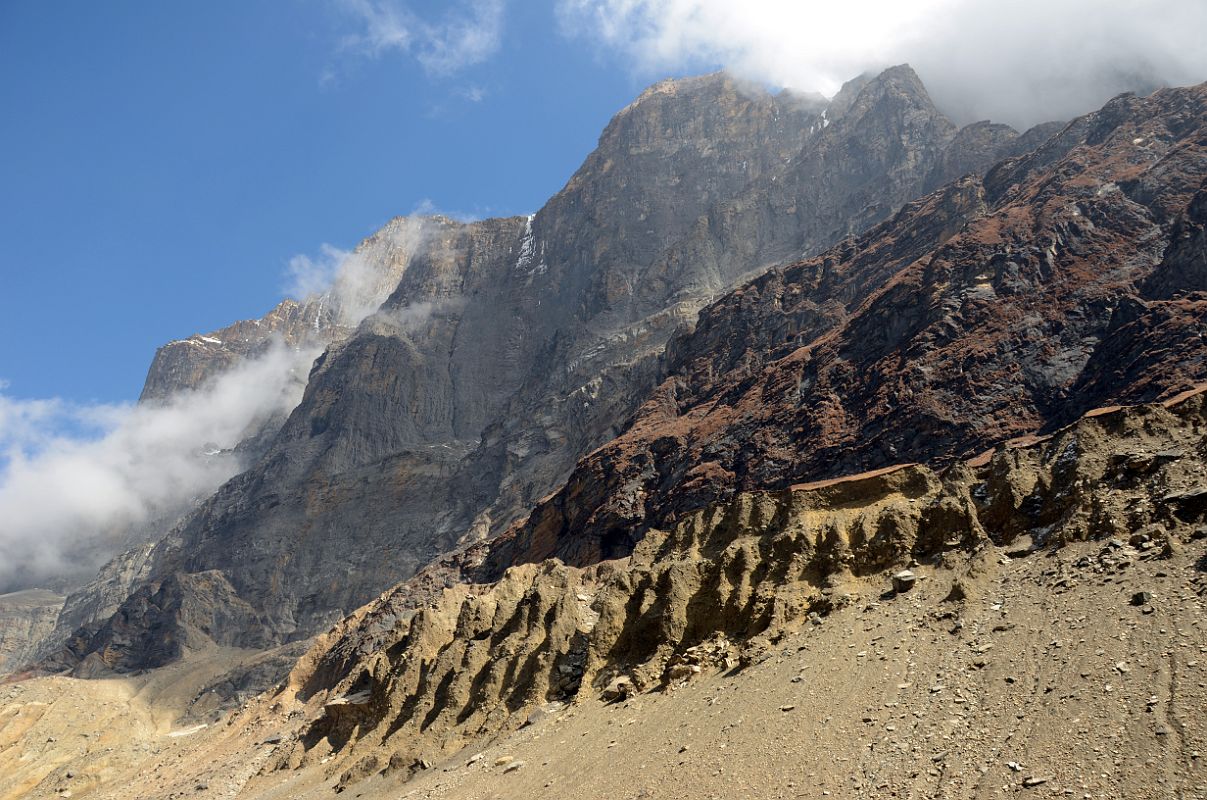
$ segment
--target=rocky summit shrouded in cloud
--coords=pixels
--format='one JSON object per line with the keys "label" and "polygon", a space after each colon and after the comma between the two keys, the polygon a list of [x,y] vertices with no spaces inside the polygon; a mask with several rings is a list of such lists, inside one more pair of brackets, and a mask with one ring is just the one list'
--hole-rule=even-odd
{"label": "rocky summit shrouded in cloud", "polygon": [[1207,71],[1207,50],[1201,43],[1207,24],[1207,4],[1193,0],[1136,0],[1132,2],[1097,2],[1093,0],[1025,0],[991,3],[974,0],[855,0],[843,3],[789,0],[557,0],[559,18],[565,33],[619,52],[642,73],[722,66],[753,79],[800,90],[831,94],[852,74],[906,61],[916,68],[940,106],[962,122],[988,118],[1024,127],[1051,119],[1067,119],[1090,110],[1118,92],[1198,82]]}
{"label": "rocky summit shrouded in cloud", "polygon": [[[0,393],[0,593],[38,586],[72,587],[121,549],[163,536],[177,519],[252,461],[256,447],[249,445],[272,431],[299,402],[312,364],[336,329],[350,329],[374,311],[393,288],[390,273],[379,270],[383,252],[410,252],[421,245],[426,234],[424,217],[397,218],[373,240],[376,250],[347,252],[325,244],[317,257],[298,255],[289,261],[287,293],[298,301],[286,301],[263,319],[239,323],[213,335],[197,335],[169,343],[155,355],[139,405],[87,405],[56,399],[25,400]],[[395,324],[411,324],[432,312],[430,305],[395,312]]]}

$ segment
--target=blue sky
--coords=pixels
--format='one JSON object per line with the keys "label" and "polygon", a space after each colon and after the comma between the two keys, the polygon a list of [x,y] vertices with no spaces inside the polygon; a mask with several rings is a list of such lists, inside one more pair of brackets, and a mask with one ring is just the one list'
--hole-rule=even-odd
{"label": "blue sky", "polygon": [[[479,217],[533,212],[562,185],[594,145],[609,117],[638,93],[647,80],[558,33],[552,2],[512,3],[501,21],[497,52],[478,63],[441,63],[419,43],[374,51],[369,28],[354,4],[318,0],[184,3],[15,1],[0,4],[0,264],[0,377],[14,397],[61,397],[80,402],[133,400],[157,345],[267,311],[282,295],[287,261],[295,254],[316,254],[324,241],[348,249],[391,217],[424,205]],[[415,2],[394,6],[435,27],[448,19],[449,3]]]}

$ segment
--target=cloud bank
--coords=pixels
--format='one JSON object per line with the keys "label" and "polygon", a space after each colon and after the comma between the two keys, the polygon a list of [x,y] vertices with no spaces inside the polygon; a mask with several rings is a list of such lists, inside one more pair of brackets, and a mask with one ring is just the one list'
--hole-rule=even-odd
{"label": "cloud bank", "polygon": [[[296,349],[274,341],[263,352],[227,370],[199,390],[178,392],[163,402],[133,405],[77,404],[59,399],[17,399],[7,393],[8,386],[0,380],[0,593],[38,585],[59,587],[90,576],[100,564],[125,547],[162,536],[174,520],[247,466],[236,446],[268,422],[288,414],[301,399],[311,365],[322,349],[321,332],[310,345]],[[415,216],[396,218],[352,252],[324,243],[316,256],[297,255],[288,262],[286,294],[299,300],[320,304],[334,322],[352,328],[380,308],[430,234],[428,220]],[[440,310],[434,304],[395,311],[391,324],[416,326]]]}
{"label": "cloud bank", "polygon": [[292,409],[300,399],[308,369],[319,351],[294,349],[279,345],[223,374],[201,390],[177,393],[167,403],[138,405],[79,405],[60,400],[21,400],[0,393],[0,592],[85,576],[128,541],[139,526],[171,519],[210,493],[244,467],[233,447],[267,420]]}
{"label": "cloud bank", "polygon": [[441,19],[434,21],[423,19],[400,0],[337,0],[337,5],[358,23],[358,32],[344,36],[340,43],[341,50],[369,58],[377,58],[392,52],[414,57],[428,74],[446,76],[486,60],[498,52],[501,42],[504,5],[503,0],[469,0],[451,5]]}
{"label": "cloud bank", "polygon": [[724,66],[746,77],[786,88],[832,94],[844,81],[863,72],[906,61],[914,66],[941,107],[962,122],[989,117],[1021,127],[1051,119],[1066,119],[1093,109],[1118,92],[1207,81],[1207,47],[1202,46],[1203,31],[1207,30],[1207,3],[1197,0],[1022,0],[988,3],[977,0],[850,0],[842,3],[794,0],[557,0],[557,12],[563,32],[615,51],[646,76]]}

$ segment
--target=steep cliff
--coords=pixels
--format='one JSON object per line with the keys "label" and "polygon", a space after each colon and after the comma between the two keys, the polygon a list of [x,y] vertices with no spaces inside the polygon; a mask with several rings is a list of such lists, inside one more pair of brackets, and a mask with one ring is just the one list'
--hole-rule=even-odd
{"label": "steep cliff", "polygon": [[778,486],[911,460],[941,463],[1009,438],[1061,424],[1092,407],[1154,399],[1206,379],[1201,222],[1203,182],[1207,174],[1207,86],[1116,98],[1102,110],[1072,123],[1031,155],[1004,161],[981,180],[967,177],[909,205],[887,222],[813,259],[770,271],[705,308],[694,331],[669,343],[668,375],[624,434],[582,461],[564,487],[492,548],[481,577],[496,576],[512,564],[555,557],[579,565],[626,554],[649,527],[743,489]]}
{"label": "steep cliff", "polygon": [[64,602],[64,597],[49,590],[34,589],[0,595],[0,676],[29,663],[35,655],[38,644],[50,634]]}
{"label": "steep cliff", "polygon": [[428,222],[422,218],[395,218],[345,257],[342,269],[332,277],[332,284],[315,296],[284,300],[261,318],[238,321],[221,329],[170,342],[157,350],[149,368],[140,397],[142,403],[167,401],[176,392],[199,389],[236,365],[265,353],[274,343],[297,349],[328,344],[347,335],[351,328],[389,296],[411,262],[423,250]]}
{"label": "steep cliff", "polygon": [[[319,630],[455,545],[499,532],[565,478],[577,458],[611,439],[661,376],[663,347],[674,332],[688,328],[700,307],[743,276],[791,256],[813,252],[884,217],[949,170],[985,167],[1019,138],[1001,127],[987,135],[963,135],[933,106],[911,69],[900,67],[852,83],[833,101],[753,90],[721,74],[658,84],[617,115],[569,184],[533,217],[462,223],[436,217],[423,222],[423,233],[395,264],[372,273],[398,279],[388,298],[351,332],[337,338],[314,367],[304,398],[255,466],[226,485],[154,549],[143,597],[121,611],[125,623],[76,638],[75,653],[105,652],[106,663],[121,668],[153,665],[142,652],[145,630],[180,642],[170,631],[187,596],[165,606],[147,602],[167,580],[176,588],[194,585],[175,576],[218,571],[262,631],[216,625],[209,631],[219,643],[287,641]],[[177,650],[157,647],[158,659]]]}

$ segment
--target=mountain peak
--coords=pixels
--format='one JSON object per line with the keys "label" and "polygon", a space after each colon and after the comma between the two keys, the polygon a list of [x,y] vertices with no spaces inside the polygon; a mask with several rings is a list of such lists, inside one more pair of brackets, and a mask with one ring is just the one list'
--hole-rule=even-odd
{"label": "mountain peak", "polygon": [[938,113],[921,79],[909,64],[900,64],[888,68],[878,73],[867,72],[846,82],[830,101],[827,110],[829,119],[835,120],[844,115],[858,103],[865,110],[889,97],[907,98],[914,104]]}
{"label": "mountain peak", "polygon": [[888,68],[866,81],[857,97],[880,98],[891,96],[906,98],[919,105],[934,109],[934,105],[922,80],[907,63]]}
{"label": "mountain peak", "polygon": [[722,70],[698,76],[670,77],[657,81],[646,88],[630,103],[617,113],[616,117],[623,116],[655,98],[668,98],[701,92],[720,92],[733,83],[732,75]]}
{"label": "mountain peak", "polygon": [[907,63],[902,63],[886,68],[873,78],[873,82],[878,82],[904,84],[910,84],[921,90],[925,91],[922,81],[912,66]]}

